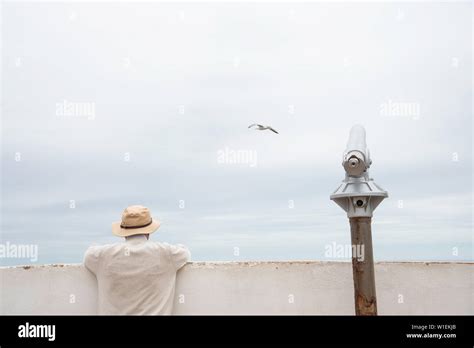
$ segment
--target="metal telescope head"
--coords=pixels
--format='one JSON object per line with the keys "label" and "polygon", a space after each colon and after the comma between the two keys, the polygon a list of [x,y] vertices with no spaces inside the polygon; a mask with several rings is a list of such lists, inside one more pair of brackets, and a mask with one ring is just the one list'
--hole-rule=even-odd
{"label": "metal telescope head", "polygon": [[371,163],[369,152],[366,145],[366,136],[365,129],[360,125],[356,125],[352,127],[350,133],[349,138],[343,158],[343,162],[342,164],[347,174],[347,175],[357,177],[362,176],[367,170],[370,167]]}
{"label": "metal telescope head", "polygon": [[376,207],[381,203],[384,198],[388,197],[388,193],[378,186],[369,176],[368,169],[372,163],[366,143],[366,135],[364,127],[360,125],[356,125],[351,128],[348,142],[343,155],[343,160],[342,164],[345,170],[346,174],[345,178],[342,183],[330,197],[333,200],[347,212],[348,217],[371,217]]}

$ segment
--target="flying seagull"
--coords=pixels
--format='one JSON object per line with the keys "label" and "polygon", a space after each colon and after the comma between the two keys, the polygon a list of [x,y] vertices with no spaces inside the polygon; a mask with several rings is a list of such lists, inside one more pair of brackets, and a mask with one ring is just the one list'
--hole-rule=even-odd
{"label": "flying seagull", "polygon": [[279,134],[278,132],[271,127],[269,126],[265,126],[258,124],[253,124],[248,127],[249,128],[253,128],[254,126],[254,129],[259,130],[270,130],[277,134]]}

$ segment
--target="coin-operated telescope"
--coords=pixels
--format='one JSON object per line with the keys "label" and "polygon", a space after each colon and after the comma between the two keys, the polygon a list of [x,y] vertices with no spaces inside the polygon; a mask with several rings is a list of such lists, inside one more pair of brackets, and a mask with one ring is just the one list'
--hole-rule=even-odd
{"label": "coin-operated telescope", "polygon": [[388,196],[387,192],[378,186],[369,176],[368,170],[372,162],[366,144],[366,137],[365,130],[361,125],[352,126],[342,163],[346,173],[345,178],[342,183],[329,198],[334,201],[346,212],[350,223],[352,247],[357,246],[363,251],[362,259],[353,253],[352,259],[355,311],[356,315],[377,315],[377,305],[371,229],[371,221],[373,212],[380,203]]}

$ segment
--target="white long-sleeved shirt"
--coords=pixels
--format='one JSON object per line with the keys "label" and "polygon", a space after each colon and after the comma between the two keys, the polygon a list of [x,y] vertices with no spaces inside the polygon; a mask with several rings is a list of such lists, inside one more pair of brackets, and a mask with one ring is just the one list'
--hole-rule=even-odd
{"label": "white long-sleeved shirt", "polygon": [[176,272],[190,259],[190,251],[182,245],[174,245],[149,241],[143,234],[127,238],[126,242],[101,246],[92,246],[85,252],[84,264],[90,271],[96,275],[98,283],[98,314],[120,314],[143,315],[172,314],[175,289]]}

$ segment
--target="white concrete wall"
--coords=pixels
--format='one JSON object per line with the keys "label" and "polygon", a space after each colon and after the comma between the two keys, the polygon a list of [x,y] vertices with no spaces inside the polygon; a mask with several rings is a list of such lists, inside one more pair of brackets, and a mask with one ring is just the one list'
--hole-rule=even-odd
{"label": "white concrete wall", "polygon": [[[298,262],[191,262],[179,271],[175,303],[175,314],[354,314],[352,274],[351,264],[344,262]],[[412,262],[400,263],[376,263],[376,279],[379,314],[473,314],[473,263],[434,263]],[[95,277],[80,265],[48,265],[31,267],[0,267],[0,314],[92,314],[96,313],[97,289]],[[180,294],[184,296],[184,303],[179,302]],[[399,295],[403,296],[403,303],[399,303]]]}

